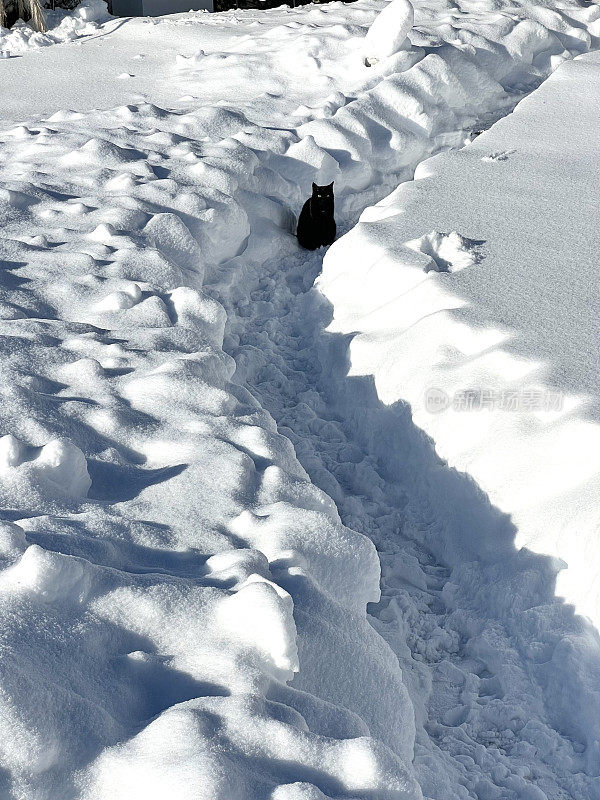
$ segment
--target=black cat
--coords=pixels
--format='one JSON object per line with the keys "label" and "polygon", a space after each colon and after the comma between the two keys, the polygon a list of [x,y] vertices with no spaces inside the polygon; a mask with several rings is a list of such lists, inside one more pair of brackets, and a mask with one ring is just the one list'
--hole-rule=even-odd
{"label": "black cat", "polygon": [[314,250],[321,246],[328,246],[335,240],[336,232],[336,226],[334,216],[334,203],[333,182],[327,186],[317,186],[314,182],[312,186],[313,192],[311,197],[305,202],[300,215],[297,228],[297,237],[300,245],[306,249]]}

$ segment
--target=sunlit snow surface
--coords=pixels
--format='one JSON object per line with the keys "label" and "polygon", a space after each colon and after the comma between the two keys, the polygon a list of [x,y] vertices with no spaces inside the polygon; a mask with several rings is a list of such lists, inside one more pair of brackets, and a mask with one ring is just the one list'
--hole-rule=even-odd
{"label": "sunlit snow surface", "polygon": [[[387,406],[399,400],[409,401],[415,423],[433,437],[438,453],[454,467],[471,475],[501,510],[511,515],[518,544],[565,561],[558,591],[598,625],[600,618],[597,548],[600,529],[600,400],[598,396],[600,312],[596,281],[600,234],[598,214],[600,148],[597,143],[600,66],[596,53],[566,64],[511,114],[465,148],[427,161],[416,170],[415,181],[403,184],[393,195],[363,213],[360,224],[328,255],[320,285],[334,307],[333,332],[361,332],[350,345],[351,375],[374,374],[378,395]],[[476,553],[497,547],[482,531],[473,531],[474,542],[461,529],[455,546]]]}
{"label": "sunlit snow surface", "polygon": [[106,4],[100,0],[84,0],[70,13],[60,9],[52,10],[48,9],[44,11],[47,31],[43,33],[35,30],[28,24],[19,19],[11,29],[0,27],[0,59],[5,59],[20,56],[26,52],[58,44],[76,41],[81,38],[96,35],[101,31],[101,23],[107,22],[110,18],[107,12]]}
{"label": "sunlit snow surface", "polygon": [[[0,797],[28,800],[190,798],[301,800],[421,798],[491,798],[598,797],[597,717],[589,690],[598,669],[595,650],[579,646],[592,633],[552,600],[553,565],[504,553],[514,570],[492,561],[503,577],[514,574],[515,608],[531,611],[522,641],[505,621],[476,564],[461,559],[492,513],[478,494],[471,513],[440,465],[438,490],[461,505],[464,541],[431,542],[448,522],[433,503],[416,519],[418,474],[432,482],[432,448],[411,429],[409,415],[397,414],[398,441],[367,407],[368,393],[337,391],[345,370],[345,337],[322,336],[332,312],[311,285],[322,256],[299,253],[293,234],[294,218],[313,181],[335,181],[338,220],[343,231],[433,152],[465,143],[473,130],[508,110],[556,65],[596,44],[598,8],[578,5],[417,4],[411,45],[367,68],[363,36],[383,2],[257,13],[193,14],[155,20],[110,21],[91,38],[25,52],[2,61],[0,156],[1,496],[0,649]],[[483,254],[457,231],[445,240],[433,226],[406,237],[411,255],[431,276],[468,274]],[[379,459],[387,439],[389,461],[402,461],[410,482]],[[379,560],[366,533],[382,552],[384,598],[379,602]]]}

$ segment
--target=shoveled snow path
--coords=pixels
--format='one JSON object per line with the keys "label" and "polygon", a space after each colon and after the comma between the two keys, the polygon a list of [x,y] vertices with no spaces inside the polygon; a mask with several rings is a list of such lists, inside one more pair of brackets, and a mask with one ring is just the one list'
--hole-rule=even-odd
{"label": "shoveled snow path", "polygon": [[[349,389],[351,411],[341,405],[338,392],[344,392],[327,366],[327,334],[322,334],[330,316],[327,302],[310,286],[320,270],[322,255],[297,254],[262,267],[247,301],[228,311],[229,349],[239,366],[235,378],[243,382],[278,423],[278,430],[292,441],[299,459],[313,481],[334,499],[345,525],[369,536],[377,546],[382,566],[382,601],[370,607],[371,622],[397,653],[417,716],[416,770],[425,796],[440,800],[457,800],[469,797],[542,800],[547,798],[598,798],[598,779],[586,774],[581,744],[553,729],[551,708],[545,708],[540,687],[529,673],[529,655],[499,620],[482,617],[469,604],[468,563],[459,586],[451,583],[461,578],[421,540],[425,529],[430,537],[444,523],[431,511],[411,505],[406,488],[378,465],[378,447],[366,447],[361,424],[361,389]],[[515,555],[515,583],[536,580],[540,583],[538,601],[565,617],[565,635],[581,632],[582,626],[547,589],[543,567],[525,554]],[[395,424],[407,427],[406,438],[418,437],[407,413],[398,413]],[[529,643],[532,651],[543,644],[544,630]],[[408,457],[406,452],[397,452],[398,459]]]}
{"label": "shoveled snow path", "polygon": [[[236,379],[247,386],[278,423],[278,430],[290,439],[310,479],[334,499],[345,525],[369,536],[376,544],[382,565],[382,601],[370,606],[371,622],[397,653],[415,708],[417,723],[415,765],[424,794],[437,800],[452,800],[466,797],[539,800],[546,798],[599,798],[600,789],[594,756],[569,722],[561,721],[568,733],[555,727],[561,703],[541,683],[531,663],[549,659],[557,646],[573,637],[594,636],[563,602],[553,596],[554,564],[525,551],[509,553],[502,567],[482,571],[491,585],[504,569],[512,576],[508,585],[538,623],[520,631],[514,622],[483,615],[475,597],[481,593],[479,566],[466,564],[454,571],[436,548],[426,545],[446,523],[419,498],[411,494],[411,481],[404,481],[379,459],[385,451],[386,424],[406,429],[393,443],[403,439],[406,446],[395,454],[387,452],[383,460],[404,459],[419,480],[419,459],[431,449],[430,462],[437,461],[425,436],[415,429],[406,408],[382,411],[382,430],[368,430],[364,411],[377,400],[368,380],[345,379],[346,338],[323,332],[331,318],[330,304],[312,285],[322,265],[323,251],[312,254],[300,252],[262,264],[253,275],[246,275],[246,296],[229,307],[225,346],[237,361]],[[473,504],[470,514],[494,521],[498,515],[474,487],[468,487],[463,500]],[[569,696],[578,680],[556,676],[555,690]],[[439,462],[440,492],[455,477]]]}

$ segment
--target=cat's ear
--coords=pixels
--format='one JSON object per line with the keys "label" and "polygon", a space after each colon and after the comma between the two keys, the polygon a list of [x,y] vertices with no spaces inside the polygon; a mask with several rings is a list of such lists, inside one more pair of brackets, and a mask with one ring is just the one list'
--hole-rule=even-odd
{"label": "cat's ear", "polygon": [[329,188],[333,190],[334,182],[335,181],[332,181],[327,188]]}

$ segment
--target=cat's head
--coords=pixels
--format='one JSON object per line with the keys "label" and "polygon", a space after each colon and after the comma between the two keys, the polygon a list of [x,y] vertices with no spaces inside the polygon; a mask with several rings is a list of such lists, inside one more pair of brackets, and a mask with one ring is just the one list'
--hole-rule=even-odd
{"label": "cat's head", "polygon": [[326,211],[332,211],[333,209],[334,196],[333,187],[334,183],[324,186],[319,186],[313,182],[312,187],[313,210],[316,203],[317,208]]}

